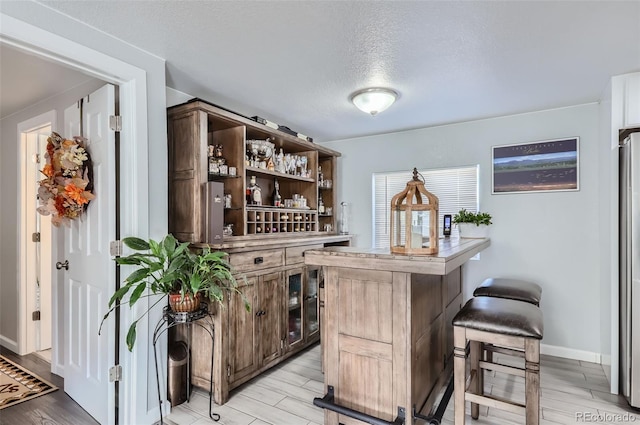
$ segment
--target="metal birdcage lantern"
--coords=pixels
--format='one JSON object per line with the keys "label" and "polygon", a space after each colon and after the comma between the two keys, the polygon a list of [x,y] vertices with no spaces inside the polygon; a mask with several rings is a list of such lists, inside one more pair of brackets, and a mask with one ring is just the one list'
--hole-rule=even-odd
{"label": "metal birdcage lantern", "polygon": [[438,228],[438,198],[426,190],[423,179],[418,178],[418,171],[414,167],[412,180],[406,183],[406,187],[403,191],[395,195],[391,200],[390,247],[392,253],[410,255],[432,255],[438,253],[438,239],[439,235]]}

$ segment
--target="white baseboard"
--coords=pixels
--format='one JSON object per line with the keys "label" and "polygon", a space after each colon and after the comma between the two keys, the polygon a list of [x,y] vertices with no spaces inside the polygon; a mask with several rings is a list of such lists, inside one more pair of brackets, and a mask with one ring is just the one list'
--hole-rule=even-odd
{"label": "white baseboard", "polygon": [[563,347],[541,344],[540,349],[541,354],[570,359],[602,364],[603,356],[599,353],[567,348],[568,347]]}
{"label": "white baseboard", "polygon": [[17,354],[19,354],[19,350],[17,341],[14,341],[2,335],[0,335],[0,345],[1,345],[6,348]]}

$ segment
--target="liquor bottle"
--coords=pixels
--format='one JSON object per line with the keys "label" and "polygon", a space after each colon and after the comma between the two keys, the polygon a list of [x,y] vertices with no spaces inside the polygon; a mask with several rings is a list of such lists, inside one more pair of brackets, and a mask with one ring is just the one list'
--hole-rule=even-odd
{"label": "liquor bottle", "polygon": [[256,186],[257,186],[256,182],[256,178],[255,176],[251,176],[249,185],[246,189],[246,204],[249,205],[256,205],[255,200],[254,194]]}
{"label": "liquor bottle", "polygon": [[324,185],[324,178],[321,165],[318,168],[318,183],[319,187],[323,187]]}
{"label": "liquor bottle", "polygon": [[322,196],[322,194],[319,194],[318,205],[318,214],[324,214],[325,212],[325,208]]}
{"label": "liquor bottle", "polygon": [[282,198],[279,191],[279,184],[277,180],[278,179],[274,179],[274,183],[273,202],[273,206],[278,207],[282,206]]}
{"label": "liquor bottle", "polygon": [[252,193],[253,205],[261,206],[262,204],[262,194],[260,186],[256,183],[256,177],[252,175],[251,179],[251,183],[253,188]]}

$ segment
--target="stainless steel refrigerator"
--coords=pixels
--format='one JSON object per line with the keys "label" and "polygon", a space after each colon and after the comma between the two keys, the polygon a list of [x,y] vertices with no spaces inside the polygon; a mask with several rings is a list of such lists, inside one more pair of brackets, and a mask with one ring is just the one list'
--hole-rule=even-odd
{"label": "stainless steel refrigerator", "polygon": [[620,300],[620,390],[627,399],[631,406],[640,407],[640,127],[634,132],[630,129],[621,131],[619,154],[619,220],[620,238],[619,254],[620,262],[619,266]]}

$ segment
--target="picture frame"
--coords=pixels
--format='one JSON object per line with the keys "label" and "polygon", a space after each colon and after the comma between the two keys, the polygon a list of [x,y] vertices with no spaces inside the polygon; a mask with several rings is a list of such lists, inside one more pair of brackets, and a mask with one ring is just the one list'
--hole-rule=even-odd
{"label": "picture frame", "polygon": [[564,191],[579,191],[579,137],[569,137],[565,138],[497,146],[492,147],[492,194],[528,193],[535,192]]}

